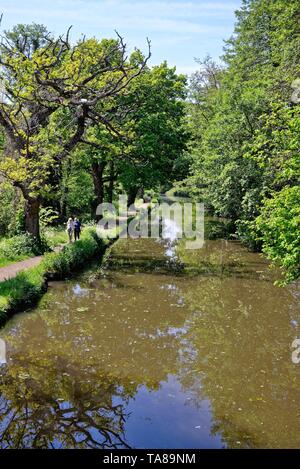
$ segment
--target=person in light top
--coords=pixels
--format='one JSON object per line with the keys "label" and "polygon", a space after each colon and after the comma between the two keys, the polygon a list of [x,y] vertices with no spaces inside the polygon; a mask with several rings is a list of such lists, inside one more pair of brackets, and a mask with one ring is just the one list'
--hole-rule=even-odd
{"label": "person in light top", "polygon": [[68,234],[70,244],[72,242],[73,238],[74,227],[74,223],[72,218],[69,218],[67,224],[67,230],[66,230]]}

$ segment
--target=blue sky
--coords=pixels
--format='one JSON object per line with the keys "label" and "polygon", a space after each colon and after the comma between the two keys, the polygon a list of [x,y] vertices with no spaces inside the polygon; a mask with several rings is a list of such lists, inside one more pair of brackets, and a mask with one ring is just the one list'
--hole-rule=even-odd
{"label": "blue sky", "polygon": [[151,64],[156,64],[166,59],[171,66],[176,65],[179,73],[190,73],[197,68],[193,58],[197,57],[202,58],[209,53],[213,57],[217,59],[222,53],[223,41],[232,34],[235,20],[234,11],[241,6],[241,0],[132,0],[1,0],[0,13],[3,13],[2,29],[9,29],[17,23],[29,23],[33,22],[45,24],[49,30],[57,34],[63,34],[69,25],[73,25],[71,38],[75,40],[81,35],[101,37],[114,37],[114,29],[118,31],[124,38],[130,49],[136,46],[145,50],[147,35],[152,42],[152,54]]}

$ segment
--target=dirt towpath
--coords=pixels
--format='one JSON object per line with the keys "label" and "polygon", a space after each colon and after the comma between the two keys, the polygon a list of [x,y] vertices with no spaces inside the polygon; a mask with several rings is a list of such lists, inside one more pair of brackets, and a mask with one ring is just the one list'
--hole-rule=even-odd
{"label": "dirt towpath", "polygon": [[[0,268],[0,282],[10,279],[14,278],[20,272],[29,269],[38,265],[42,260],[44,256],[35,256],[37,257],[30,258],[26,260],[11,264],[4,267]],[[137,209],[137,213],[143,209],[147,209],[150,204],[148,203],[142,203]],[[63,244],[54,248],[54,252],[60,252],[65,245]],[[127,220],[128,217],[119,217],[119,221],[123,218],[123,220]],[[132,213],[132,214],[129,211],[128,216],[133,215],[136,215],[136,212]]]}
{"label": "dirt towpath", "polygon": [[[17,274],[22,271],[27,270],[38,265],[39,265],[43,258],[43,256],[37,256],[25,260],[10,264],[4,267],[0,268],[0,282],[16,277]],[[60,245],[59,245],[54,248],[54,252],[60,252],[66,244],[62,244]]]}
{"label": "dirt towpath", "polygon": [[36,266],[42,261],[43,257],[44,256],[37,256],[26,260],[11,264],[4,267],[0,268],[0,282],[9,279],[16,277],[16,275],[20,272],[28,269],[32,267]]}

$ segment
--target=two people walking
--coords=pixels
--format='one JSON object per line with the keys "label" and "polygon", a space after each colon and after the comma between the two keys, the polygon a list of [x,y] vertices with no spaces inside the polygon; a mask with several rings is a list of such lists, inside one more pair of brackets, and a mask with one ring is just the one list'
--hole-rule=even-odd
{"label": "two people walking", "polygon": [[80,221],[76,218],[69,218],[67,224],[67,231],[69,238],[69,240],[70,244],[73,240],[73,235],[74,237],[75,242],[76,241],[80,239],[81,229],[81,225]]}

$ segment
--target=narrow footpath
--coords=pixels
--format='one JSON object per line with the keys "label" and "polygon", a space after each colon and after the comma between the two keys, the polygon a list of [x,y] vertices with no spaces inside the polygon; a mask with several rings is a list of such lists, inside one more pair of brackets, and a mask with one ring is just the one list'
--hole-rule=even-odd
{"label": "narrow footpath", "polygon": [[[1,268],[0,269],[0,282],[10,279],[15,278],[19,272],[26,270],[27,270],[40,264],[43,259],[43,256],[37,256],[25,260],[10,264]],[[60,245],[59,245],[54,248],[54,252],[60,252],[66,244],[62,244]]]}
{"label": "narrow footpath", "polygon": [[[4,267],[0,268],[0,282],[10,279],[15,278],[18,273],[22,271],[27,270],[40,264],[44,256],[35,256],[37,257],[30,258],[25,260],[10,264]],[[142,210],[147,210],[150,204],[148,203],[143,203],[136,207],[136,211],[132,212],[128,212],[127,216],[121,217],[123,216],[118,216],[118,222],[123,221],[128,219],[128,216],[134,216]],[[55,247],[53,252],[60,252],[66,244],[62,244]]]}
{"label": "narrow footpath", "polygon": [[0,268],[0,282],[16,277],[17,274],[22,271],[37,266],[42,261],[43,257],[44,256],[35,256],[37,257],[30,258],[23,261],[20,261],[16,263],[10,264],[4,267]]}

